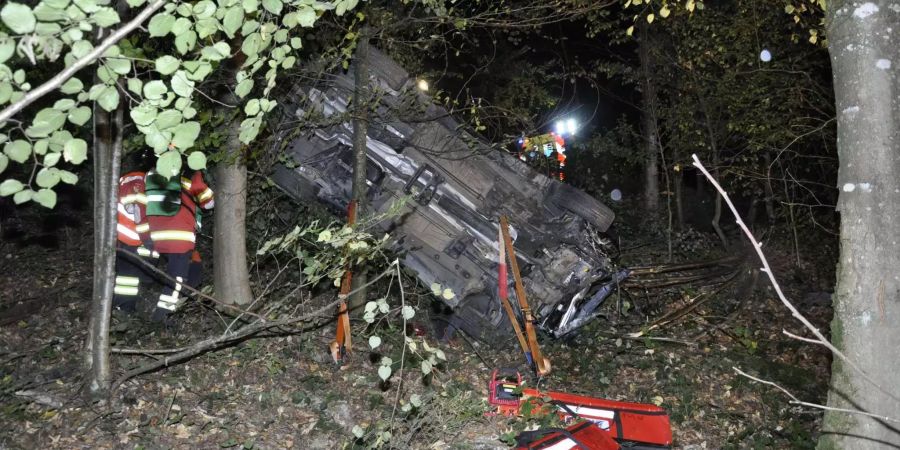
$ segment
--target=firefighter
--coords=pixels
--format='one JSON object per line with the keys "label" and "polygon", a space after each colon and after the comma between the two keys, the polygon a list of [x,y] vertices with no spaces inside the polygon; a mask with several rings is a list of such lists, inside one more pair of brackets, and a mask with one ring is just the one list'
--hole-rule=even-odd
{"label": "firefighter", "polygon": [[140,292],[140,281],[148,281],[149,277],[139,262],[137,258],[158,257],[158,253],[152,250],[149,234],[149,226],[146,215],[145,173],[138,171],[133,171],[120,176],[118,187],[117,220],[117,247],[132,255],[118,255],[116,259],[116,276],[114,286],[114,297],[113,304],[115,308],[127,313],[135,312]]}
{"label": "firefighter", "polygon": [[157,322],[165,322],[170,314],[176,310],[181,302],[181,295],[184,283],[191,285],[192,264],[194,271],[199,275],[199,253],[195,252],[196,234],[200,227],[200,210],[208,210],[214,207],[213,191],[206,183],[201,172],[194,172],[190,178],[183,177],[167,179],[152,171],[147,174],[148,219],[150,236],[155,250],[167,257],[166,272],[174,281],[168,280],[159,297],[152,319]]}

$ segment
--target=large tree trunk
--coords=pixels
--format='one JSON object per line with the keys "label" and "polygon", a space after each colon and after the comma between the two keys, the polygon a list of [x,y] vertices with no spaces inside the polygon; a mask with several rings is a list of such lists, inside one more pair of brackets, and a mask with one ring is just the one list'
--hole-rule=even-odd
{"label": "large tree trunk", "polygon": [[91,394],[99,398],[108,392],[111,380],[109,361],[109,330],[113,296],[116,254],[117,196],[123,134],[124,100],[113,114],[106,112],[95,103],[93,112],[94,134],[94,237],[93,288],[90,312],[90,326],[87,347],[87,363],[91,372],[89,387]]}
{"label": "large tree trunk", "polygon": [[[900,42],[897,33],[900,28],[900,12],[895,1],[852,2],[844,0],[828,4],[828,36],[836,98],[839,167],[838,182],[841,189],[838,205],[841,216],[841,252],[838,267],[832,327],[832,341],[886,391],[895,393],[893,398],[880,391],[851,368],[834,359],[828,406],[858,409],[900,420],[900,389],[897,376],[900,371],[900,279],[897,275],[898,258],[900,254],[900,160]],[[819,449],[851,449],[858,450],[900,448],[900,426],[862,416],[826,411]]]}
{"label": "large tree trunk", "polygon": [[[224,159],[214,167],[213,171],[215,178],[214,249],[214,283],[216,295],[220,300],[233,304],[246,305],[253,301],[253,294],[250,286],[246,247],[247,173],[242,144],[239,139],[240,121],[231,109],[222,107],[219,112],[227,117],[234,116],[227,123],[225,146],[223,150]],[[246,58],[239,51],[235,56],[229,59],[225,68],[233,78]],[[240,105],[240,99],[229,91],[222,94],[224,101],[234,105]],[[237,37],[231,48],[240,48],[242,40]]]}
{"label": "large tree trunk", "polygon": [[658,131],[658,111],[655,85],[652,79],[653,69],[653,63],[651,51],[650,33],[648,24],[641,24],[641,37],[639,45],[639,55],[642,74],[642,129],[644,136],[644,206],[647,213],[654,213],[658,210],[659,202],[658,160],[660,152],[660,145]]}
{"label": "large tree trunk", "polygon": [[[367,137],[369,120],[368,113],[370,97],[369,92],[368,56],[369,42],[369,29],[364,26],[359,35],[354,62],[353,126],[353,168],[352,200],[356,205],[356,212],[357,218],[362,218],[366,210],[367,188]],[[356,266],[352,284],[355,294],[351,296],[350,303],[351,309],[360,306],[366,302],[366,291],[364,287],[367,281],[365,268]]]}

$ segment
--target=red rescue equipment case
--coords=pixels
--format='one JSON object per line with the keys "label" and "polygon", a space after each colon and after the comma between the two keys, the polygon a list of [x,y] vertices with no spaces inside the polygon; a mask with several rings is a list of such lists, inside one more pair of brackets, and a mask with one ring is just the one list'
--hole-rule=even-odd
{"label": "red rescue equipment case", "polygon": [[564,430],[558,429],[532,431],[523,433],[518,436],[517,450],[618,450],[622,447],[611,438],[608,432],[601,429],[594,423],[584,421],[568,427]]}

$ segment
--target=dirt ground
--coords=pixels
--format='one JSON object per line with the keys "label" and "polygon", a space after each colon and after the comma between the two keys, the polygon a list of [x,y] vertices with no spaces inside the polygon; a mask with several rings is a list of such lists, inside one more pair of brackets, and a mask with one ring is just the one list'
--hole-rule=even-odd
{"label": "dirt ground", "polygon": [[[271,332],[125,382],[106,403],[87,400],[82,357],[86,334],[91,272],[89,231],[83,230],[50,247],[35,242],[9,241],[0,244],[0,417],[0,449],[66,449],[95,448],[140,449],[320,449],[373,447],[388,438],[384,447],[446,449],[509,448],[499,438],[528,426],[523,420],[487,416],[486,387],[492,369],[499,367],[522,367],[520,352],[459,336],[444,346],[431,337],[409,333],[417,348],[403,351],[401,326],[388,324],[377,330],[360,321],[354,323],[355,350],[348,365],[337,368],[324,351],[333,331],[330,325],[297,334],[289,330]],[[686,307],[703,289],[693,284],[653,290],[631,289],[630,295],[614,296],[605,306],[607,312],[573,340],[562,342],[543,339],[544,351],[553,364],[553,372],[539,383],[541,388],[636,402],[656,403],[669,410],[676,449],[813,448],[821,412],[791,405],[782,393],[735,374],[734,367],[777,383],[805,401],[823,403],[830,369],[829,355],[810,345],[785,337],[781,330],[803,333],[761,276],[752,291],[743,292],[735,281],[673,321],[652,329],[654,320]],[[193,305],[177,316],[179,323],[168,329],[153,326],[140,317],[114,317],[112,334],[115,348],[152,349],[177,348],[224,331],[228,321],[211,309]],[[798,269],[789,250],[775,245],[766,248],[787,292],[818,327],[827,331],[831,313],[826,291],[829,285],[828,261],[806,261]],[[622,262],[639,266],[664,257],[664,243],[624,251]],[[111,357],[116,376],[165,354],[116,354]],[[419,368],[425,344],[446,355],[427,376]],[[676,257],[685,260],[711,255],[689,249],[690,239],[712,240],[704,235],[681,239],[688,244]],[[393,359],[391,378],[381,382],[377,368],[385,355]],[[376,331],[384,341],[376,350],[369,350],[366,337]],[[424,306],[412,321],[427,323]],[[643,337],[631,338],[627,334],[644,330]],[[388,299],[394,309],[400,300]],[[753,261],[742,270],[758,266]]]}

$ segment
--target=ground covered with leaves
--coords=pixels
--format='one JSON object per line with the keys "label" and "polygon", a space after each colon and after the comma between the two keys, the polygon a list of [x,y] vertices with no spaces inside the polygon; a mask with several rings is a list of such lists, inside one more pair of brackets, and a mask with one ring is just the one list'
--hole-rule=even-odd
{"label": "ground covered with leaves", "polygon": [[[89,230],[77,230],[60,244],[48,246],[32,241],[5,240],[0,249],[0,322],[0,448],[252,449],[285,448],[508,448],[504,441],[521,429],[540,425],[537,420],[488,416],[486,384],[494,367],[517,367],[524,372],[521,355],[514,346],[480,342],[459,334],[448,345],[435,341],[427,315],[428,294],[409,290],[405,301],[418,307],[416,315],[405,320],[395,291],[376,284],[371,298],[387,295],[388,313],[373,324],[354,319],[355,350],[346,366],[335,367],[325,350],[334,329],[315,320],[297,328],[275,330],[123,383],[107,403],[88,400],[82,363],[90,295]],[[656,403],[669,410],[676,448],[813,448],[821,412],[792,405],[783,393],[738,375],[734,367],[780,385],[805,401],[824,403],[831,358],[819,348],[784,336],[782,329],[805,335],[769,287],[767,280],[752,273],[758,262],[744,259],[734,265],[734,277],[723,283],[700,282],[652,288],[636,283],[606,302],[604,315],[571,340],[542,340],[554,371],[538,383],[540,388],[626,401]],[[193,304],[177,315],[177,324],[168,328],[152,325],[142,316],[113,318],[113,345],[118,349],[175,349],[223,332],[231,321],[214,309]],[[828,329],[832,260],[796,259],[789,246],[780,247],[777,233],[766,248],[788,295],[823,331]],[[694,232],[674,235],[675,262],[722,257],[710,235]],[[647,243],[622,244],[621,263],[631,266],[650,265],[667,259],[667,239],[645,234]],[[112,355],[115,374],[166,356],[166,352],[125,352]],[[298,297],[310,302],[333,300],[333,291]],[[378,372],[384,366],[391,368],[386,381]],[[371,349],[370,335],[380,336],[377,347]]]}

